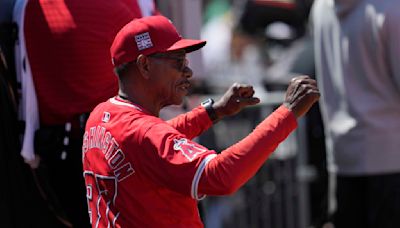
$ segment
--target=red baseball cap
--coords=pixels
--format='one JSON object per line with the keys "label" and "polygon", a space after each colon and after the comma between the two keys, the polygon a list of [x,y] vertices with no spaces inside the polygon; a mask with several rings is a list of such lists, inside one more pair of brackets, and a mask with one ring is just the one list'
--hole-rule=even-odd
{"label": "red baseball cap", "polygon": [[184,39],[182,38],[170,20],[163,16],[151,16],[133,20],[124,26],[117,34],[110,49],[113,65],[116,66],[135,60],[140,54],[149,55],[154,53],[171,51],[183,49],[188,53],[199,49],[205,45],[206,41],[202,40]]}

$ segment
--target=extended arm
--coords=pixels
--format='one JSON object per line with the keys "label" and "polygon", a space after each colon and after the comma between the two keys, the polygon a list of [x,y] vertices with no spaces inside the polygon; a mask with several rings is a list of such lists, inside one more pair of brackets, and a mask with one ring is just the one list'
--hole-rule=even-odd
{"label": "extended arm", "polygon": [[203,194],[220,195],[230,194],[236,191],[255,174],[268,157],[275,149],[297,126],[295,118],[304,115],[320,96],[315,81],[306,76],[302,76],[292,80],[288,88],[285,101],[283,105],[260,124],[257,127],[251,134],[238,143],[230,147],[208,162],[201,177],[196,198]]}
{"label": "extended arm", "polygon": [[199,106],[191,111],[180,115],[166,122],[170,125],[184,135],[189,139],[192,139],[207,130],[212,124],[211,120],[210,120],[206,111],[203,107]]}
{"label": "extended arm", "polygon": [[282,106],[257,126],[257,128],[251,134],[236,144],[223,151],[216,157],[209,162],[205,169],[199,184],[199,188],[198,192],[201,194],[214,195],[223,195],[233,193],[253,176],[269,156],[284,139],[296,128],[297,124],[295,117],[286,107]]}
{"label": "extended arm", "polygon": [[[223,117],[233,115],[237,113],[247,106],[252,105],[258,104],[260,99],[253,97],[254,91],[252,86],[235,83],[228,90],[213,106],[217,116],[218,121],[223,118]],[[209,128],[212,124],[209,116],[204,108],[200,106],[196,108],[189,112],[180,115],[168,121],[167,122],[173,127],[186,136],[187,138],[192,139],[200,134]]]}

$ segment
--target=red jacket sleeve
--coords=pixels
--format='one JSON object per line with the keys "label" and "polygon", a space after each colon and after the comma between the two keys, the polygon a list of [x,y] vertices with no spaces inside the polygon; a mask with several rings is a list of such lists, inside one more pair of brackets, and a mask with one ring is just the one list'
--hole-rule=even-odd
{"label": "red jacket sleeve", "polygon": [[267,118],[256,127],[254,131],[245,138],[236,144],[228,148],[212,159],[208,162],[202,175],[199,183],[198,190],[198,195],[222,195],[231,194],[235,192],[255,174],[269,156],[276,148],[297,126],[296,118],[292,112],[282,105]]}
{"label": "red jacket sleeve", "polygon": [[198,187],[199,180],[207,162],[215,155],[215,151],[209,149],[188,139],[171,126],[161,121],[155,124],[148,121],[152,126],[148,128],[140,141],[140,148],[134,148],[141,151],[141,153],[136,153],[138,163],[136,167],[137,172],[143,173],[149,179],[153,182],[164,187],[197,199],[196,194]]}
{"label": "red jacket sleeve", "polygon": [[182,114],[166,122],[182,134],[186,136],[189,139],[193,139],[193,138],[198,136],[206,130],[211,126],[212,126],[212,123],[204,107],[200,106],[191,111],[184,114]]}

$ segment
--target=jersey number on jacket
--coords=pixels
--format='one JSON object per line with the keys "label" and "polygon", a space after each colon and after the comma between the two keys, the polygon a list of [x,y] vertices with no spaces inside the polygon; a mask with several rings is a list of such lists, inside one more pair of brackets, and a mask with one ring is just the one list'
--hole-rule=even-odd
{"label": "jersey number on jacket", "polygon": [[86,192],[88,207],[88,211],[90,219],[91,224],[95,223],[94,227],[115,227],[115,223],[117,218],[118,218],[119,212],[116,211],[115,207],[115,203],[117,196],[117,181],[115,177],[106,176],[94,174],[93,172],[89,171],[85,171],[84,175],[86,186]]}

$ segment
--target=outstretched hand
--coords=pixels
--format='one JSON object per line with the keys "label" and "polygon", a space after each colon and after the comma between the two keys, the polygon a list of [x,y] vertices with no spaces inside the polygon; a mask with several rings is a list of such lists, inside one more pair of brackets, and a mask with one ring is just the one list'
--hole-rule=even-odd
{"label": "outstretched hand", "polygon": [[213,107],[215,110],[219,119],[224,118],[222,117],[233,115],[241,111],[245,107],[257,104],[260,102],[260,99],[256,97],[253,97],[254,93],[254,88],[250,85],[244,84],[234,83],[220,99],[213,104]]}
{"label": "outstretched hand", "polygon": [[292,111],[297,118],[302,116],[311,108],[314,103],[318,101],[320,94],[319,90],[318,90],[316,81],[312,79],[308,76],[298,76],[291,80],[287,89],[284,104],[288,109]]}

